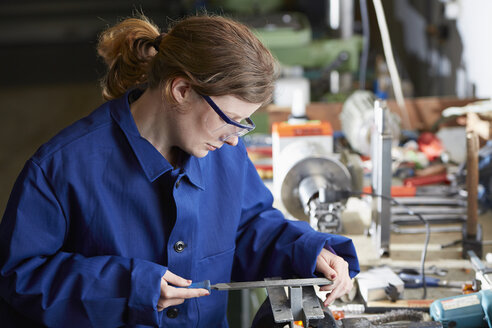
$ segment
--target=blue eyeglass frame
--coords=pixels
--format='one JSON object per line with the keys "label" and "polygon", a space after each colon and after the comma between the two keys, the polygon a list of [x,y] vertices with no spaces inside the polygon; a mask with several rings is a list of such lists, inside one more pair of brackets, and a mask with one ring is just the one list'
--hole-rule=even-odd
{"label": "blue eyeglass frame", "polygon": [[201,95],[214,111],[219,115],[221,119],[227,123],[245,130],[248,132],[252,131],[256,127],[253,121],[249,117],[245,119],[248,124],[249,125],[244,125],[237,122],[228,117],[219,107],[210,97],[205,95]]}

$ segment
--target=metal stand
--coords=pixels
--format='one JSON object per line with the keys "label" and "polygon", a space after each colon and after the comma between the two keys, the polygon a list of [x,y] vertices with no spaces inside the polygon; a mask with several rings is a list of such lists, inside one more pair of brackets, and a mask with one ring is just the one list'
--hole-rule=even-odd
{"label": "metal stand", "polygon": [[463,233],[463,245],[462,258],[467,258],[469,249],[470,250],[474,251],[481,259],[483,250],[482,241],[482,232],[481,227],[478,223],[478,187],[479,177],[478,158],[479,144],[478,135],[472,132],[468,132],[466,137],[467,151],[467,168],[466,183],[468,195],[467,219],[466,228]]}
{"label": "metal stand", "polygon": [[384,197],[373,197],[373,203],[371,233],[380,257],[384,257],[389,256],[390,228],[391,220],[391,202],[388,198],[391,196],[392,162],[391,157],[392,137],[388,130],[386,123],[387,109],[384,101],[375,100],[375,121],[376,129],[373,131],[371,144],[373,168],[372,173],[372,189],[374,193]]}

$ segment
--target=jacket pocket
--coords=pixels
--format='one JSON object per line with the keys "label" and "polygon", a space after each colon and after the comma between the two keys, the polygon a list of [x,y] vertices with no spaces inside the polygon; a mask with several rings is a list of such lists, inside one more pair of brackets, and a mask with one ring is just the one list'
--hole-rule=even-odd
{"label": "jacket pocket", "polygon": [[[233,260],[235,252],[235,248],[233,248],[223,252],[210,256],[204,258],[198,261],[196,270],[197,276],[194,281],[210,280],[211,284],[226,282],[230,281]],[[227,299],[228,293],[224,291],[212,290],[210,295],[205,297],[201,297],[197,299],[198,305],[199,318],[200,326],[207,327],[215,327],[225,319],[227,307]]]}

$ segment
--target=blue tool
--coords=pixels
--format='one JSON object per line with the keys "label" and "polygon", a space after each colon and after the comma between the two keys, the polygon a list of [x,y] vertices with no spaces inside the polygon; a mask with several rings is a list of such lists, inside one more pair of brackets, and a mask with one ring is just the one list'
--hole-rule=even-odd
{"label": "blue tool", "polygon": [[475,293],[445,298],[434,301],[430,307],[430,313],[433,319],[442,323],[444,327],[470,328],[487,327],[492,327],[492,290],[482,290],[482,291]]}
{"label": "blue tool", "polygon": [[[426,286],[431,287],[440,287],[457,288],[461,289],[466,282],[464,281],[452,281],[442,280],[438,278],[426,276],[425,277]],[[402,272],[398,275],[404,283],[405,288],[419,288],[423,286],[422,275],[418,274],[411,274]]]}
{"label": "blue tool", "polygon": [[193,283],[187,288],[197,288],[207,289],[210,293],[211,291],[211,287],[210,280],[204,280],[204,281]]}

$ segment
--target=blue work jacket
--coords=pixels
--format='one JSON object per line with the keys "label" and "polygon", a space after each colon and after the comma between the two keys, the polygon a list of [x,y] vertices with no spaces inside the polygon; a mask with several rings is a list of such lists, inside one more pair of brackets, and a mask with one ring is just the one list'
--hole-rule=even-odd
{"label": "blue work jacket", "polygon": [[168,269],[179,276],[196,281],[209,280],[213,283],[236,281],[261,280],[265,277],[313,276],[317,256],[323,247],[329,247],[348,261],[352,277],[360,270],[352,241],[344,237],[316,232],[305,222],[286,220],[282,213],[272,207],[273,198],[248,158],[244,144],[240,141],[237,147],[226,145],[202,158],[188,157],[180,168],[175,168],[140,134],[131,115],[127,94],[121,98],[105,103],[91,114],[65,129],[41,147],[26,164],[15,184],[0,226],[0,314],[2,327],[34,327],[38,325],[57,327],[104,327],[137,326],[172,327],[226,327],[227,292],[214,291],[208,296],[187,300],[180,305],[157,312],[161,278]]}

